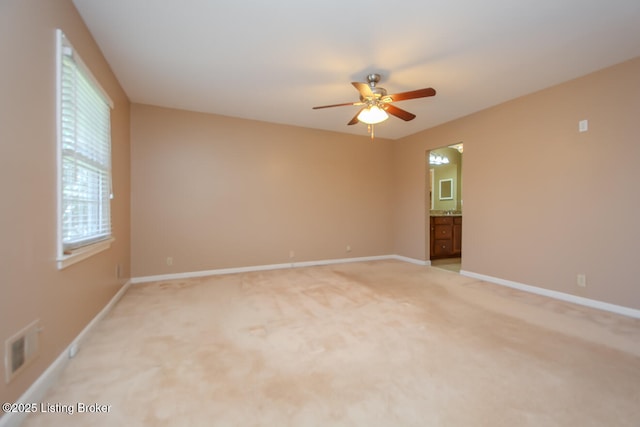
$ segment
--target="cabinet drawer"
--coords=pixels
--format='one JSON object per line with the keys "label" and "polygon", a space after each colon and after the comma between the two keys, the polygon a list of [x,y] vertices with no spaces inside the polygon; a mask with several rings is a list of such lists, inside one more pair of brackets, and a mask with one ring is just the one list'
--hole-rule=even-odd
{"label": "cabinet drawer", "polygon": [[453,224],[453,217],[432,217],[434,225],[435,224]]}
{"label": "cabinet drawer", "polygon": [[434,228],[434,239],[451,239],[452,237],[452,225],[435,225]]}
{"label": "cabinet drawer", "polygon": [[462,224],[462,217],[454,217],[453,219],[453,223],[456,224]]}
{"label": "cabinet drawer", "polygon": [[450,255],[451,253],[451,240],[435,240],[434,245],[434,252],[433,256],[437,256]]}

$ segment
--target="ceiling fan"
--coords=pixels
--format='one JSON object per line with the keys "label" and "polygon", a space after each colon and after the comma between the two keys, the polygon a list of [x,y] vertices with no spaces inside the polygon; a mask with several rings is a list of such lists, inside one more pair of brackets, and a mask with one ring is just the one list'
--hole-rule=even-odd
{"label": "ceiling fan", "polygon": [[366,76],[367,83],[355,82],[351,84],[360,92],[360,101],[356,102],[344,103],[313,107],[313,109],[319,109],[343,106],[363,106],[347,124],[352,126],[360,121],[369,125],[369,131],[373,140],[373,125],[388,119],[390,114],[399,118],[405,121],[413,120],[416,116],[409,112],[390,104],[393,102],[433,96],[437,93],[433,88],[428,88],[388,95],[385,89],[375,85],[380,81],[381,75],[373,73]]}

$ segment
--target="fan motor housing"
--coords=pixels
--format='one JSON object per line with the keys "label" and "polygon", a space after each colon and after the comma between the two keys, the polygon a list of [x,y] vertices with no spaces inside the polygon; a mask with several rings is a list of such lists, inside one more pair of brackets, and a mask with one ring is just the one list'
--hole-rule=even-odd
{"label": "fan motor housing", "polygon": [[[379,99],[387,95],[387,90],[381,87],[376,87],[376,84],[380,81],[381,77],[380,74],[374,73],[367,75],[366,79],[374,96],[374,99]],[[367,98],[360,96],[361,102],[366,102]]]}

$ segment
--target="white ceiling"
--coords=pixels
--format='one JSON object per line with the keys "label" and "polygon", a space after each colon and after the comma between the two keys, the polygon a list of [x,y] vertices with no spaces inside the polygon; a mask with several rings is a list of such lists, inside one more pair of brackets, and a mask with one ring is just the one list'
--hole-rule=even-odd
{"label": "white ceiling", "polygon": [[436,97],[404,101],[394,104],[417,115],[413,121],[405,122],[393,117],[376,127],[376,136],[396,139],[640,55],[640,0],[399,0],[394,2],[379,0],[269,0],[73,0],[131,101],[141,103],[362,135],[368,133],[365,125],[346,126],[359,107],[350,106],[312,111],[312,106],[358,101],[358,93],[349,82],[364,81],[367,74],[375,71],[383,75],[380,83],[390,94],[428,87],[437,89]]}

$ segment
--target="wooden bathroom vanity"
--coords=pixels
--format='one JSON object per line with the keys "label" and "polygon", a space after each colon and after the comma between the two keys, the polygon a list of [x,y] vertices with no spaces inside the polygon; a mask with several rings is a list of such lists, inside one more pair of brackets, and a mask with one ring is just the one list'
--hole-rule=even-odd
{"label": "wooden bathroom vanity", "polygon": [[434,215],[430,217],[430,259],[461,257],[461,249],[462,215]]}

